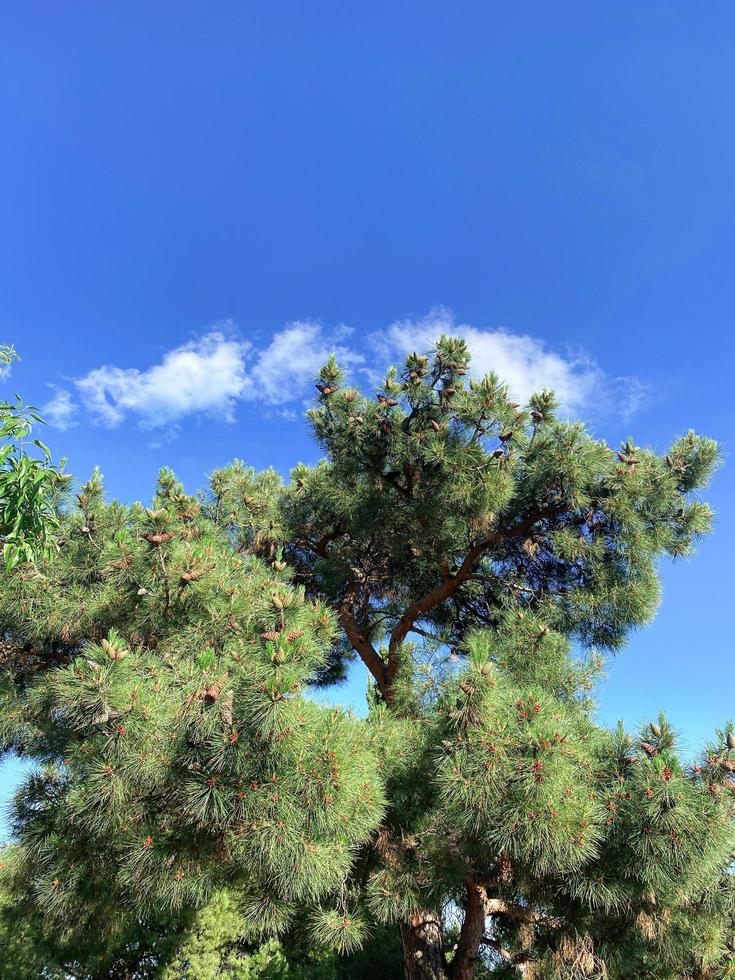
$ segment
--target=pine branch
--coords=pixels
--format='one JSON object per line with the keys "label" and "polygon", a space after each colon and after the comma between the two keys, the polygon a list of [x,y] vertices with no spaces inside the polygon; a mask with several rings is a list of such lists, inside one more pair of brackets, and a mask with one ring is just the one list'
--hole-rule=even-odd
{"label": "pine branch", "polygon": [[483,936],[481,942],[482,945],[498,953],[504,959],[516,966],[521,966],[529,961],[528,956],[524,953],[515,954],[503,946],[499,941],[487,936]]}
{"label": "pine branch", "polygon": [[358,653],[376,682],[381,693],[390,701],[390,692],[389,687],[386,683],[386,664],[373,645],[361,630],[353,613],[353,604],[355,600],[355,584],[351,583],[339,608],[339,619],[352,646]]}
{"label": "pine branch", "polygon": [[479,559],[492,548],[506,541],[526,534],[535,524],[558,515],[569,509],[567,504],[557,504],[545,509],[536,510],[518,525],[506,531],[496,531],[484,538],[468,551],[455,575],[443,576],[441,582],[433,589],[408,607],[394,628],[389,641],[386,683],[389,689],[397,673],[400,663],[399,649],[407,635],[411,632],[416,621],[454,595],[463,584],[469,580]]}

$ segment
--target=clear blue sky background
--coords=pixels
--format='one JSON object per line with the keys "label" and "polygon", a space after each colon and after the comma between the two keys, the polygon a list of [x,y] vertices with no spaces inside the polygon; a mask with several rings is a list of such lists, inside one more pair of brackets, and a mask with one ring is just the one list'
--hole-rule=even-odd
{"label": "clear blue sky background", "polygon": [[[0,340],[15,343],[24,358],[0,389],[49,406],[50,425],[43,436],[81,477],[99,462],[110,493],[127,500],[149,495],[158,466],[170,463],[193,492],[213,468],[236,455],[259,467],[317,458],[300,414],[307,391],[286,368],[276,395],[279,362],[311,365],[316,348],[340,345],[353,354],[356,371],[385,362],[388,325],[443,305],[491,339],[498,328],[535,339],[526,342],[543,374],[543,351],[558,355],[562,376],[588,386],[575,402],[596,433],[614,442],[628,435],[659,450],[690,426],[733,445],[735,122],[735,9],[731,2],[588,2],[346,3],[28,2],[4,7],[0,33]],[[716,532],[692,561],[664,567],[665,596],[657,621],[615,659],[600,693],[600,718],[634,725],[665,707],[693,750],[714,726],[735,714],[732,677],[735,460],[729,460],[708,495],[719,511]],[[189,407],[171,401],[178,360],[156,373],[167,353],[186,346],[203,373],[192,380]],[[340,695],[359,702],[363,678],[357,674]],[[208,370],[207,343],[227,361],[220,371]],[[298,331],[267,352],[272,337],[300,320]],[[18,774],[12,764],[0,776],[5,795]]]}

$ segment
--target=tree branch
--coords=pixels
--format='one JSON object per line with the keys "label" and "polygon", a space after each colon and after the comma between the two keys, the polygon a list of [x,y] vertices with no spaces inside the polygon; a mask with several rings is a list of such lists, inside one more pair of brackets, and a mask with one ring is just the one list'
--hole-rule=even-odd
{"label": "tree branch", "polygon": [[506,948],[502,946],[500,942],[484,935],[481,941],[481,945],[485,946],[495,951],[502,957],[515,965],[521,965],[529,960],[525,954],[514,954]]}
{"label": "tree branch", "polygon": [[314,552],[323,558],[327,558],[328,554],[327,547],[330,542],[342,536],[344,532],[339,529],[326,533],[319,539],[315,542],[309,542],[309,545]]}
{"label": "tree branch", "polygon": [[502,899],[494,898],[487,901],[487,915],[504,915],[514,920],[526,923],[541,923],[555,927],[561,926],[561,919],[550,916],[529,907],[510,904]]}
{"label": "tree branch", "polygon": [[[354,605],[357,599],[356,583],[352,582],[348,585],[345,595],[337,608],[339,620],[349,641],[360,657],[377,684],[383,696],[390,702],[390,691],[386,684],[386,666],[382,658],[364,633],[354,614]],[[325,559],[329,557],[328,547],[331,542],[342,536],[344,530],[336,529],[326,533],[315,542],[308,542],[310,548],[321,557]],[[370,601],[367,596],[365,602]]]}
{"label": "tree branch", "polygon": [[397,671],[399,662],[398,651],[408,633],[412,631],[415,622],[452,596],[471,577],[474,567],[479,559],[494,546],[527,533],[538,522],[557,515],[568,509],[567,504],[556,504],[544,510],[536,510],[518,525],[506,531],[495,531],[474,545],[467,553],[458,571],[453,575],[444,578],[429,592],[409,606],[394,628],[389,641],[387,673],[387,682],[389,686]]}
{"label": "tree branch", "polygon": [[350,642],[375,680],[379,689],[387,701],[391,701],[391,694],[386,675],[386,666],[384,661],[368,638],[362,632],[353,612],[353,605],[356,599],[354,583],[349,588],[339,607],[338,613],[341,624]]}
{"label": "tree branch", "polygon": [[398,481],[397,474],[393,472],[388,472],[386,473],[381,473],[381,478],[387,480],[387,482],[403,496],[407,498],[413,497],[412,490],[401,485]]}

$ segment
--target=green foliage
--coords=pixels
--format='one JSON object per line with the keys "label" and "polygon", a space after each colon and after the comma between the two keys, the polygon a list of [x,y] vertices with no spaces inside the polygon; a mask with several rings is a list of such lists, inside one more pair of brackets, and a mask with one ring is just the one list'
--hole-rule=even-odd
{"label": "green foliage", "polygon": [[48,943],[44,942],[39,930],[33,927],[38,924],[28,917],[16,916],[14,908],[14,899],[6,892],[0,890],[0,949],[2,953],[0,960],[0,980],[28,980],[32,977],[46,977],[50,980],[63,980],[64,974],[62,967],[54,965],[55,953]]}
{"label": "green foliage", "polygon": [[[34,423],[43,423],[34,406],[25,405],[17,395],[16,402],[0,402],[0,541],[4,566],[7,573],[20,563],[30,563],[39,555],[47,555],[56,545],[55,534],[58,528],[57,509],[69,478],[63,471],[63,462],[60,467],[53,465],[48,447],[38,439],[30,439]],[[0,348],[0,363],[8,363],[16,356],[12,348]],[[29,441],[37,455],[30,455],[25,448]]]}
{"label": "green foliage", "polygon": [[160,980],[214,980],[218,977],[226,976],[235,980],[311,980],[338,980],[334,957],[324,953],[298,955],[289,950],[279,941],[272,938],[255,945],[247,940],[251,926],[227,892],[220,892],[200,912],[178,941],[174,955],[158,969],[155,975]]}
{"label": "green foliage", "polygon": [[[471,379],[465,342],[443,337],[430,355],[411,354],[371,398],[348,386],[334,358],[321,370],[311,422],[326,458],[314,467],[297,465],[286,485],[273,469],[258,474],[239,461],[213,474],[209,490],[195,500],[164,469],[151,508],[106,503],[97,472],[77,493],[75,507],[58,516],[54,545],[33,566],[17,565],[0,583],[0,626],[6,638],[0,719],[1,744],[38,764],[15,799],[15,843],[4,852],[5,923],[18,916],[41,935],[48,963],[86,977],[158,968],[161,977],[344,977],[391,974],[399,925],[407,962],[422,980],[471,977],[724,979],[734,962],[735,731],[723,727],[695,766],[686,763],[665,715],[634,733],[597,726],[591,693],[605,657],[654,614],[660,595],[658,561],[687,554],[712,523],[709,508],[698,497],[719,459],[716,443],[689,432],[661,456],[628,440],[616,451],[559,416],[553,393],[540,392],[518,406],[495,375]],[[372,675],[366,720],[320,706],[307,697],[310,682],[335,682],[356,654]],[[427,926],[442,919],[447,943]]]}
{"label": "green foliage", "polygon": [[238,903],[228,891],[219,891],[196,915],[175,919],[163,917],[156,922],[130,924],[129,932],[119,931],[108,946],[96,935],[66,945],[42,916],[15,907],[10,895],[0,889],[0,980],[67,980],[72,976],[78,980],[128,980],[133,976],[139,980],[216,980],[219,976],[245,980],[371,980],[378,975],[382,980],[403,980],[403,970],[396,930],[378,929],[361,950],[348,957],[309,948],[305,937],[293,933],[282,940],[271,938],[258,940]]}
{"label": "green foliage", "polygon": [[[335,628],[329,611],[289,584],[286,575],[232,550],[224,534],[211,526],[166,472],[152,509],[103,504],[101,482],[95,474],[78,496],[80,511],[63,518],[59,552],[31,573],[15,573],[9,581],[0,613],[5,628],[66,661],[29,679],[6,676],[2,732],[4,743],[40,763],[18,794],[13,824],[20,844],[6,855],[6,875],[68,943],[91,930],[102,940],[127,917],[173,915],[203,907],[220,888],[227,887],[247,914],[251,928],[278,932],[286,926],[300,904],[314,902],[338,890],[347,875],[357,847],[368,839],[383,812],[383,796],[364,723],[303,698],[303,689]],[[115,921],[106,915],[111,906],[119,910]]]}
{"label": "green foliage", "polygon": [[[0,980],[94,980],[128,980],[133,976],[142,980],[153,980],[161,965],[167,962],[187,935],[186,920],[174,921],[164,916],[155,922],[118,921],[102,934],[78,934],[71,943],[42,912],[26,900],[18,901],[2,882],[0,887]],[[4,864],[9,856],[7,846],[0,851],[0,865]],[[108,913],[111,919],[116,919],[115,909],[110,909]]]}
{"label": "green foliage", "polygon": [[[379,686],[388,691],[400,664],[399,648],[417,625],[438,645],[460,646],[467,633],[478,626],[493,627],[506,607],[535,605],[564,634],[600,648],[620,648],[629,630],[650,621],[659,601],[658,557],[686,555],[712,522],[708,506],[689,495],[706,484],[720,456],[715,442],[689,432],[660,457],[628,440],[618,451],[591,437],[580,424],[558,420],[552,393],[535,394],[525,408],[511,401],[507,388],[494,373],[468,382],[469,354],[463,340],[443,337],[430,357],[411,354],[400,373],[391,371],[373,399],[344,384],[342,373],[333,362],[322,371],[317,405],[309,414],[316,438],[327,457],[315,467],[296,466],[286,487],[272,470],[260,475],[238,463],[214,473],[208,507],[241,547],[269,557],[280,543],[285,558],[312,592],[338,609],[349,644],[367,660]],[[378,650],[388,640],[385,658]]]}

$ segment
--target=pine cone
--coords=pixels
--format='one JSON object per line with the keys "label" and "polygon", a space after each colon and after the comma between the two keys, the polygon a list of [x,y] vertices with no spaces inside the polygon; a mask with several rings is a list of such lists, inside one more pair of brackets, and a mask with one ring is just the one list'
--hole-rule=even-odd
{"label": "pine cone", "polygon": [[211,685],[203,691],[203,699],[209,704],[214,704],[221,694],[221,685],[216,683]]}
{"label": "pine cone", "polygon": [[619,460],[627,465],[632,467],[636,465],[638,461],[636,457],[619,451],[616,454]]}
{"label": "pine cone", "polygon": [[652,758],[658,754],[658,750],[655,746],[648,742],[641,742],[640,745],[644,752],[651,758]]}
{"label": "pine cone", "polygon": [[161,532],[159,533],[151,533],[143,535],[144,539],[154,546],[157,546],[170,540],[174,537],[173,532]]}
{"label": "pine cone", "polygon": [[726,738],[727,745],[728,749],[732,750],[735,749],[735,735],[732,731],[728,731]]}

